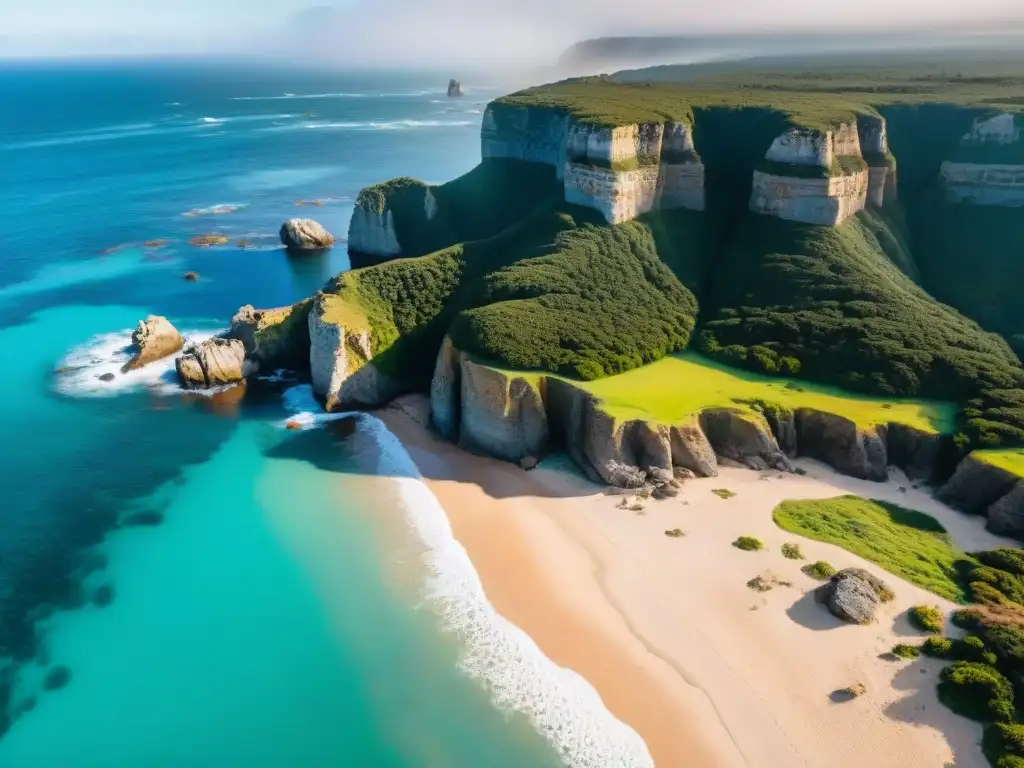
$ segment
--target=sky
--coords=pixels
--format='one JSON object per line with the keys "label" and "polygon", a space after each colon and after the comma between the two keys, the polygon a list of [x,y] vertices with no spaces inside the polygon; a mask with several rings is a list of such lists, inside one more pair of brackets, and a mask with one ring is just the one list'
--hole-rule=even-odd
{"label": "sky", "polygon": [[328,0],[319,5],[307,0],[0,0],[0,58],[92,54],[230,53],[252,51],[353,62],[397,64],[473,60],[520,62],[555,59],[572,42],[589,37],[622,34],[669,34],[712,30],[729,31],[807,27],[844,29],[853,26],[887,28],[918,24],[980,24],[994,20],[1004,27],[1010,19],[1024,25],[1024,0],[860,0],[848,3],[818,0],[646,0],[641,3],[622,0]]}

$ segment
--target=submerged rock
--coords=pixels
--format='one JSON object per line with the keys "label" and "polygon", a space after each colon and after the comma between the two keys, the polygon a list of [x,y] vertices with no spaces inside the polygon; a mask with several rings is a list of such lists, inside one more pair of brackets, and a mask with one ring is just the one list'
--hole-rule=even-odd
{"label": "submerged rock", "polygon": [[837,573],[826,583],[816,589],[815,596],[818,601],[825,604],[833,615],[847,622],[864,625],[874,622],[876,610],[881,603],[892,599],[892,593],[886,584],[862,568],[847,568]]}
{"label": "submerged rock", "polygon": [[44,690],[53,691],[66,687],[71,678],[71,671],[66,665],[59,665],[52,668],[47,674],[44,680],[43,685]]}
{"label": "submerged rock", "polygon": [[105,382],[111,382],[116,378],[114,374],[109,372],[99,376],[98,379]]}
{"label": "submerged rock", "polygon": [[133,358],[122,368],[123,372],[138,369],[145,365],[175,353],[182,348],[184,342],[179,332],[165,317],[150,315],[144,321],[140,321],[132,335]]}
{"label": "submerged rock", "polygon": [[295,219],[287,220],[280,229],[280,239],[289,251],[307,252],[322,250],[334,245],[335,237],[314,219]]}
{"label": "submerged rock", "polygon": [[186,389],[208,388],[242,381],[246,376],[245,349],[243,342],[237,339],[212,338],[188,349],[176,361],[176,368],[180,384]]}

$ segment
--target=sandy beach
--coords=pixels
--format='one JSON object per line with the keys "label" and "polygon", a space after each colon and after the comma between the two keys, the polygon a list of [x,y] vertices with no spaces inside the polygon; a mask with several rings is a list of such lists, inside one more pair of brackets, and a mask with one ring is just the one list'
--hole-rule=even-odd
{"label": "sandy beach", "polygon": [[[1012,544],[983,530],[983,520],[958,514],[898,477],[882,485],[843,477],[821,464],[801,461],[805,476],[723,468],[718,478],[687,481],[679,498],[648,504],[643,514],[615,508],[619,498],[568,472],[542,467],[528,473],[511,464],[472,455],[434,437],[427,428],[426,399],[406,397],[376,414],[400,438],[448,514],[457,538],[466,548],[496,609],[529,634],[551,660],[580,674],[597,690],[608,709],[643,736],[658,766],[838,767],[961,768],[987,765],[980,751],[981,726],[948,712],[936,699],[936,680],[941,664],[932,660],[894,661],[885,656],[894,644],[921,638],[905,618],[909,606],[925,603],[952,610],[955,606],[834,546],[800,539],[777,528],[771,518],[772,509],[783,499],[822,498],[848,493],[893,501],[936,517],[965,551]],[[781,544],[798,540],[808,561],[824,559],[836,567],[862,566],[885,579],[897,594],[870,627],[846,625],[815,603],[811,590],[818,584],[799,570],[805,562],[783,559]],[[747,580],[768,572],[793,585],[758,594],[746,586]],[[749,554],[730,545],[740,535],[757,536],[767,550]],[[866,695],[844,702],[832,693],[858,682],[866,685]],[[729,488],[737,495],[725,501],[712,493],[715,488]],[[666,529],[682,528],[685,538],[667,538]]]}

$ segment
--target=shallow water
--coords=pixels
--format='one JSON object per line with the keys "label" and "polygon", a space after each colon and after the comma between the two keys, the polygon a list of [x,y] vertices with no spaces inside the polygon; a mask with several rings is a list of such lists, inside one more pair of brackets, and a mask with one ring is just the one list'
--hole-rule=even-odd
{"label": "shallow water", "polygon": [[[636,734],[610,717],[586,683],[547,661],[527,637],[495,615],[447,521],[397,441],[370,417],[332,421],[318,418],[307,387],[296,381],[251,380],[244,398],[184,395],[176,388],[170,360],[122,376],[132,325],[149,313],[164,314],[193,341],[219,332],[240,304],[279,305],[306,297],[348,263],[343,245],[322,257],[291,260],[273,243],[277,226],[290,215],[312,215],[342,237],[359,187],[404,173],[441,181],[468,170],[478,158],[479,109],[493,93],[480,86],[458,103],[443,99],[443,78],[251,70],[155,64],[135,67],[33,65],[0,72],[0,96],[6,105],[0,150],[5,167],[18,166],[17,184],[1,185],[0,266],[0,422],[5,426],[0,517],[0,764],[6,766],[348,765],[393,768],[647,765],[650,759]],[[229,235],[232,245],[205,250],[188,246],[189,237],[213,231]],[[283,422],[299,410],[312,430],[287,431]],[[48,691],[46,677],[66,667],[67,685]],[[201,273],[197,284],[181,280],[185,269]]]}

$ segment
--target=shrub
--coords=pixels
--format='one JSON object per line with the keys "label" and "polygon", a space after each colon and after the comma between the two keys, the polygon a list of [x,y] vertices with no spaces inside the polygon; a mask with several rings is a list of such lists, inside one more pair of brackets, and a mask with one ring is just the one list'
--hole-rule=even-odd
{"label": "shrub", "polygon": [[1018,764],[1024,765],[1024,725],[998,722],[986,728],[982,744],[984,753],[995,768],[1017,768]]}
{"label": "shrub", "polygon": [[965,661],[958,661],[942,671],[939,687],[940,700],[954,712],[976,720],[1005,722],[1012,719],[1014,695],[1012,685],[1004,676],[991,666]]}
{"label": "shrub", "polygon": [[836,569],[828,563],[824,561],[817,561],[802,567],[802,572],[814,579],[821,581],[826,581],[837,573]]}
{"label": "shrub", "polygon": [[936,658],[947,659],[952,658],[953,652],[953,640],[943,637],[928,637],[921,647],[921,652],[930,657]]}
{"label": "shrub", "polygon": [[732,545],[744,551],[758,551],[764,549],[764,544],[757,538],[749,536],[740,536]]}
{"label": "shrub", "polygon": [[781,552],[785,558],[795,560],[802,560],[804,557],[800,545],[796,543],[785,543],[782,545]]}
{"label": "shrub", "polygon": [[736,493],[728,489],[722,489],[713,489],[712,493],[722,499],[727,500],[737,495]]}
{"label": "shrub", "polygon": [[985,639],[989,648],[995,655],[999,664],[1004,670],[1017,676],[1024,676],[1024,629],[1019,626],[1001,625],[988,627],[984,631]]}
{"label": "shrub", "polygon": [[916,628],[922,631],[934,633],[940,633],[943,628],[943,615],[939,608],[934,606],[922,606],[913,606],[908,613],[908,617],[911,624]]}
{"label": "shrub", "polygon": [[681,529],[677,528],[673,529],[664,531],[666,536],[672,538],[680,538],[686,535]]}
{"label": "shrub", "polygon": [[969,630],[974,630],[979,628],[982,620],[982,613],[978,609],[972,608],[964,608],[954,612],[951,617],[951,622],[958,628]]}
{"label": "shrub", "polygon": [[917,646],[901,643],[893,647],[892,652],[895,656],[905,659],[913,659],[918,658],[921,654],[921,649]]}

